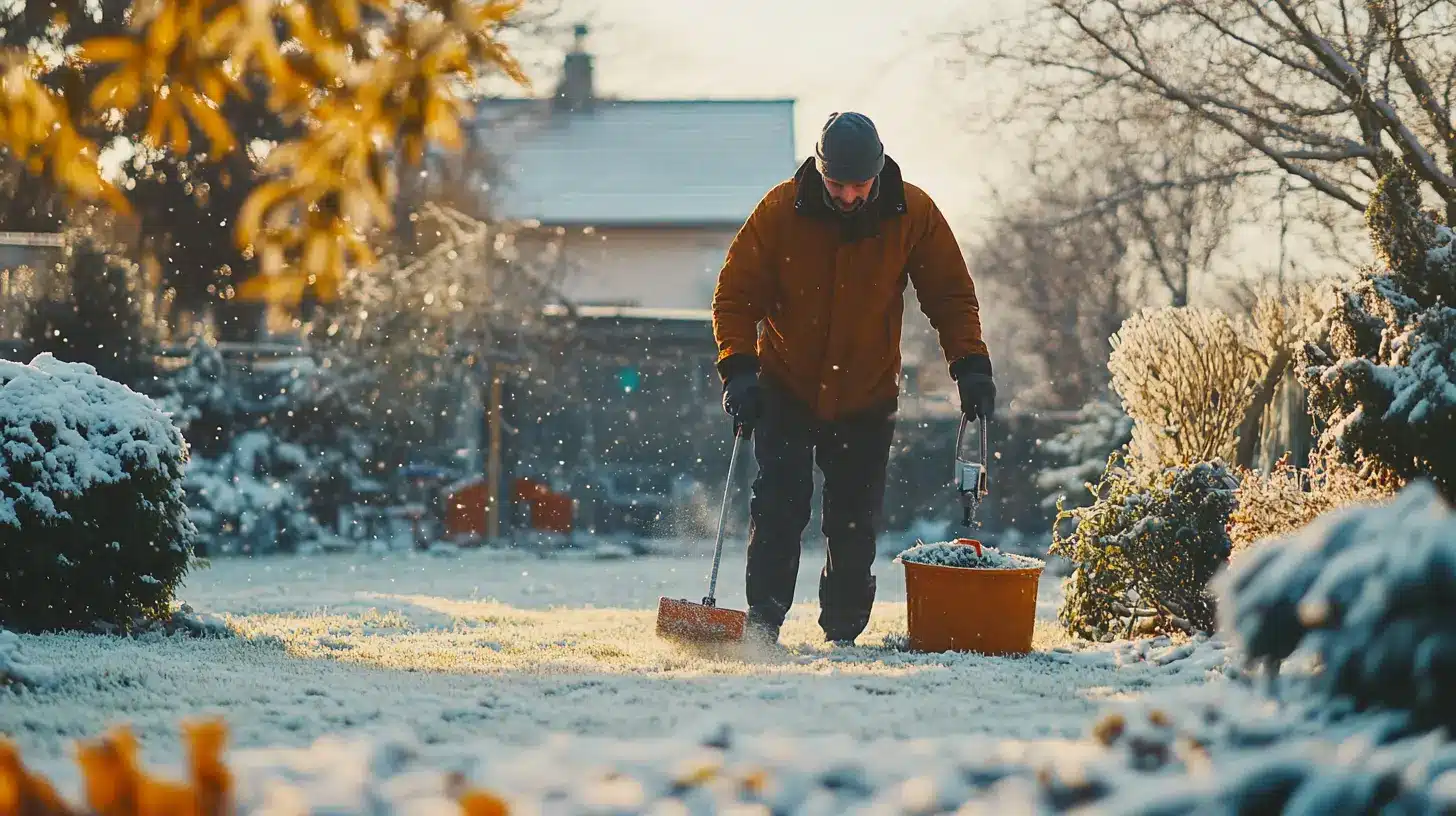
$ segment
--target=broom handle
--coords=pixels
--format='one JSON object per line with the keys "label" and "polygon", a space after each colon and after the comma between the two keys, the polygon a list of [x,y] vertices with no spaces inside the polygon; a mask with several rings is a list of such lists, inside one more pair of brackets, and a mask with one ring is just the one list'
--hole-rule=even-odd
{"label": "broom handle", "polygon": [[743,434],[741,428],[735,427],[735,434],[720,512],[720,521],[718,527],[713,564],[711,574],[708,594],[704,600],[704,606],[715,606],[716,583],[720,565],[723,545],[728,502]]}

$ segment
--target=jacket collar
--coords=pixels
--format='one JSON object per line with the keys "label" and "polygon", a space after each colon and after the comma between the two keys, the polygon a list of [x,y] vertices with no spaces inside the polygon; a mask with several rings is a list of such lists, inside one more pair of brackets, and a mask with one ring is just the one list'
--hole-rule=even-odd
{"label": "jacket collar", "polygon": [[795,174],[795,212],[801,215],[838,220],[846,225],[846,238],[853,240],[878,234],[880,223],[906,213],[906,198],[900,167],[891,157],[887,156],[880,175],[878,195],[871,198],[860,211],[853,214],[843,214],[830,207],[825,199],[823,181],[813,157],[807,158]]}

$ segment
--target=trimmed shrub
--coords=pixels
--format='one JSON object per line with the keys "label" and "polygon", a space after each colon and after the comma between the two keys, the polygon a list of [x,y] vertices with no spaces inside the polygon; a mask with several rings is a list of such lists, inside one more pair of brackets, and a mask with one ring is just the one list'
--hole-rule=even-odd
{"label": "trimmed shrub", "polygon": [[1267,371],[1267,364],[1253,340],[1254,333],[1247,321],[1215,309],[1189,307],[1146,309],[1127,320],[1112,339],[1113,349],[1108,362],[1113,386],[1133,420],[1131,451],[1145,461],[1175,466],[1219,458],[1231,462],[1237,449],[1237,433]]}
{"label": "trimmed shrub", "polygon": [[[1096,490],[1098,498],[1091,506],[1059,511],[1050,553],[1068,559],[1075,567],[1064,583],[1065,597],[1058,616],[1071,635],[1090,640],[1109,641],[1138,634],[1212,632],[1215,622],[1214,601],[1206,590],[1209,580],[1228,559],[1231,548],[1226,526],[1234,506],[1237,481],[1221,461],[1153,469],[1114,453]],[[1076,523],[1071,533],[1063,535],[1060,531],[1064,518]]]}
{"label": "trimmed shrub", "polygon": [[181,481],[188,453],[180,432],[150,398],[98,375],[90,365],[62,362],[42,353],[28,365],[0,360],[0,473],[0,626],[21,631],[92,628],[98,622],[127,625],[136,619],[168,616],[174,591],[191,564],[191,540],[195,530],[189,520]]}

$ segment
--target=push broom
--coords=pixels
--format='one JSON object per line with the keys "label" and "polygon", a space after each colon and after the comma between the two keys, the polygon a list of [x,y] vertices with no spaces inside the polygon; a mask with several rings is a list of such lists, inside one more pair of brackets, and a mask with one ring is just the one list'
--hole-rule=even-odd
{"label": "push broom", "polygon": [[728,502],[742,440],[750,433],[741,426],[736,426],[735,433],[721,508],[713,562],[708,591],[701,603],[694,603],[684,599],[660,598],[657,620],[657,634],[665,639],[701,643],[733,642],[742,640],[747,617],[745,612],[717,607],[715,598],[716,584],[721,559]]}

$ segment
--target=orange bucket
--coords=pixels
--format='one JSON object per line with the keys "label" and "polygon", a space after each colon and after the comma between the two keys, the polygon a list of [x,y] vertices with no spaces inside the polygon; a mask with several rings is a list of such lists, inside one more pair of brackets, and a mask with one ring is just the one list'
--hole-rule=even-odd
{"label": "orange bucket", "polygon": [[[906,571],[907,611],[910,648],[918,652],[970,651],[989,655],[1025,654],[1031,650],[1041,568],[1001,569],[953,567],[902,561]],[[962,538],[956,542],[980,549],[980,541]]]}

